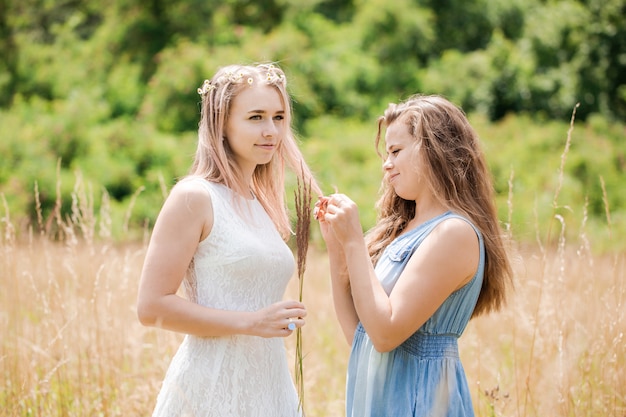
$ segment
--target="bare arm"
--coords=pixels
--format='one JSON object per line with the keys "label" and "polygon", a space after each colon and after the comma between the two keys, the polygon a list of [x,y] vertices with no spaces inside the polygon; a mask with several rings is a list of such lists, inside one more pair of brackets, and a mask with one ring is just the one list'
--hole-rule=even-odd
{"label": "bare arm", "polygon": [[463,220],[455,219],[446,220],[435,229],[413,254],[390,295],[387,295],[376,276],[363,239],[357,233],[353,219],[358,218],[355,204],[351,202],[338,207],[329,206],[329,221],[344,250],[354,306],[360,320],[377,350],[382,352],[392,350],[403,342],[429,319],[451,293],[469,281],[476,271],[479,254],[477,237],[472,227]]}
{"label": "bare arm", "polygon": [[335,312],[345,337],[348,344],[351,345],[353,340],[356,327],[359,321],[354,305],[351,292],[350,283],[345,256],[341,244],[334,235],[334,233],[329,223],[325,221],[325,217],[328,200],[328,197],[323,197],[316,204],[315,216],[320,222],[320,229],[326,244],[330,267],[331,277],[331,285]]}
{"label": "bare arm", "polygon": [[354,337],[354,333],[359,320],[357,315],[352,297],[350,283],[347,266],[343,249],[334,236],[329,224],[320,218],[320,226],[327,248],[329,258],[331,278],[331,285],[335,312],[347,342],[351,345]]}
{"label": "bare arm", "polygon": [[[138,318],[143,325],[160,327],[170,330],[204,337],[243,334],[271,337],[286,336],[292,332],[285,329],[289,318],[303,317],[307,314],[303,305],[295,301],[282,301],[255,312],[217,310],[199,305],[176,295],[199,243],[203,239],[210,233],[213,223],[213,214],[210,193],[190,183],[182,183],[175,186],[163,207],[155,225],[142,271],[137,302]],[[299,326],[305,323],[299,318],[295,323]]]}

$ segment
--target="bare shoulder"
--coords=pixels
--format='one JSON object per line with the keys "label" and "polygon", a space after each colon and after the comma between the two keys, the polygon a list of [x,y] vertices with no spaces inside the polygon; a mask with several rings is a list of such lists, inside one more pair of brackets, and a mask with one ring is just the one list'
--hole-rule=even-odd
{"label": "bare shoulder", "polygon": [[161,214],[171,219],[174,223],[185,224],[192,228],[201,228],[201,240],[208,236],[213,224],[213,215],[211,193],[197,181],[187,181],[183,180],[175,185],[170,192],[165,203]]}
{"label": "bare shoulder", "polygon": [[425,240],[424,244],[428,259],[437,265],[437,273],[449,280],[450,290],[459,288],[467,283],[474,275],[478,267],[480,250],[478,236],[472,225],[463,219],[453,217],[442,221]]}
{"label": "bare shoulder", "polygon": [[211,195],[207,189],[201,185],[196,181],[184,180],[177,183],[172,189],[168,198],[173,200],[178,203],[183,203],[193,209],[193,208],[211,205]]}
{"label": "bare shoulder", "polygon": [[465,246],[474,242],[477,244],[478,238],[476,231],[468,221],[457,217],[454,217],[444,220],[433,230],[432,234],[444,240],[449,244],[453,244],[456,243]]}
{"label": "bare shoulder", "polygon": [[[471,281],[479,267],[480,259],[479,241],[476,233],[471,224],[461,218],[452,217],[441,220],[417,247],[415,251],[411,256],[399,280],[391,294],[396,294],[395,299],[414,305],[417,293],[425,315],[424,320],[431,316],[449,295]],[[411,314],[419,314],[410,308]]]}

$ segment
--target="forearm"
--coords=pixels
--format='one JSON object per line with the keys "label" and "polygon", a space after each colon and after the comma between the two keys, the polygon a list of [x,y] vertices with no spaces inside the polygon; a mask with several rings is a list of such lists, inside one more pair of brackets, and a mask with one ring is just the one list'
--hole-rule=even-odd
{"label": "forearm", "polygon": [[175,294],[171,294],[153,298],[148,302],[140,302],[138,306],[138,313],[141,323],[147,326],[157,327],[181,333],[204,337],[226,336],[237,334],[253,334],[255,317],[253,312],[220,310],[205,307],[185,299]]}
{"label": "forearm", "polygon": [[356,327],[359,321],[351,295],[349,277],[344,255],[341,246],[337,248],[328,248],[331,278],[331,284],[334,307],[336,315],[348,344],[351,345]]}
{"label": "forearm", "polygon": [[334,308],[339,322],[347,342],[350,346],[352,344],[354,333],[358,324],[359,320],[352,297],[349,281],[347,280],[333,280],[332,285],[332,289]]}
{"label": "forearm", "polygon": [[385,345],[392,323],[392,311],[389,298],[376,276],[367,248],[364,241],[354,241],[344,246],[347,269],[350,279],[350,289],[355,311],[360,321],[377,349]]}

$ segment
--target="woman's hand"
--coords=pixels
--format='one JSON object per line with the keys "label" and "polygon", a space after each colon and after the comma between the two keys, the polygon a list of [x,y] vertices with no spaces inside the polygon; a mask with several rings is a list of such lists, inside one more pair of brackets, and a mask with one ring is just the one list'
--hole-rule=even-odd
{"label": "woman's hand", "polygon": [[330,197],[326,196],[320,196],[318,200],[315,205],[314,211],[314,215],[315,219],[319,221],[323,221],[325,213],[326,213],[327,205]]}
{"label": "woman's hand", "polygon": [[335,251],[341,249],[341,245],[335,237],[330,225],[325,218],[327,210],[327,206],[330,198],[329,196],[321,196],[315,205],[314,214],[315,219],[319,222],[322,235],[323,238],[329,251]]}
{"label": "woman's hand", "polygon": [[323,213],[322,218],[320,221],[321,227],[325,224],[330,226],[330,231],[325,231],[322,227],[322,233],[328,245],[329,242],[326,236],[331,237],[342,245],[355,238],[362,238],[363,234],[357,206],[349,197],[344,194],[337,193],[323,198],[316,205],[320,204],[320,208],[317,214]]}
{"label": "woman's hand", "polygon": [[350,346],[353,339],[355,330],[359,322],[359,318],[356,312],[351,292],[351,286],[345,249],[347,241],[360,242],[365,247],[363,236],[356,205],[344,195],[336,193],[329,196],[321,197],[315,206],[315,217],[319,222],[322,235],[326,243],[329,259],[331,276],[333,299],[336,314],[347,342]]}
{"label": "woman's hand", "polygon": [[249,334],[266,338],[275,337],[285,337],[291,335],[295,329],[304,326],[307,312],[305,307],[301,302],[290,300],[285,300],[273,304],[255,312],[250,328]]}

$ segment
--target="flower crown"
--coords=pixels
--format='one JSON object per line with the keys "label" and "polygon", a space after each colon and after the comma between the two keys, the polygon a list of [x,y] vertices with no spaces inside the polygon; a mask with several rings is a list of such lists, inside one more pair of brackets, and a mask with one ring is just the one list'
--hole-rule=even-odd
{"label": "flower crown", "polygon": [[217,87],[213,84],[212,84],[210,80],[206,79],[205,79],[201,87],[197,89],[198,94],[202,96],[204,96],[208,94],[211,90],[216,88]]}
{"label": "flower crown", "polygon": [[[217,88],[217,84],[222,84],[228,82],[235,84],[243,83],[245,76],[243,72],[235,73],[230,71],[218,77],[216,81],[212,81],[208,79],[204,80],[203,84],[197,90],[198,94],[204,97],[206,95],[210,93],[213,89]],[[264,67],[267,70],[265,79],[268,84],[285,83],[285,78],[282,73],[277,73],[276,68],[271,64]],[[244,80],[250,88],[254,82],[254,78],[249,76]]]}

